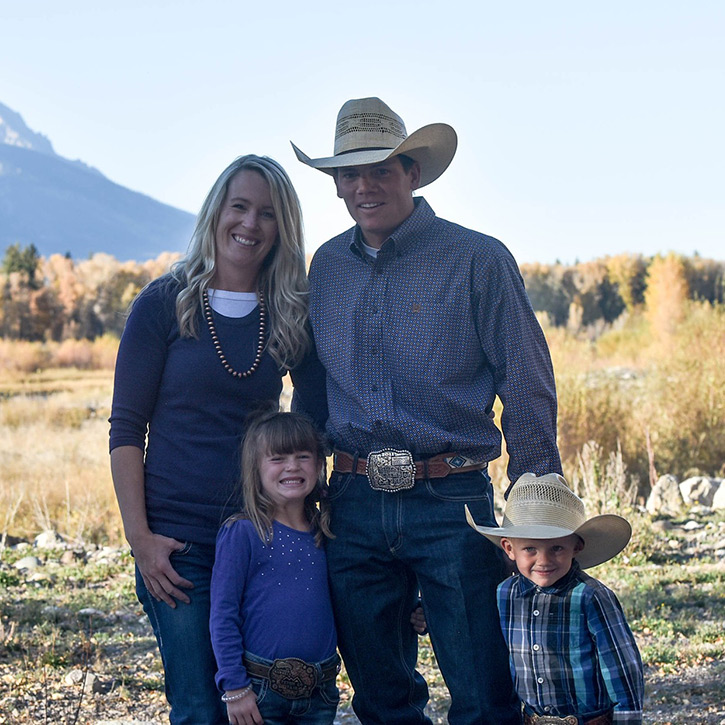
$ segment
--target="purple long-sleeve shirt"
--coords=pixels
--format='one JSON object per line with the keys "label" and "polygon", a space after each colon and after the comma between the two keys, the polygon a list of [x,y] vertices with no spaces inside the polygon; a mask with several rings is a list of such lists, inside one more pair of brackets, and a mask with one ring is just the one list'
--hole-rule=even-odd
{"label": "purple long-sleeve shirt", "polygon": [[336,649],[336,636],[328,584],[325,550],[315,546],[314,533],[298,531],[275,521],[273,525],[274,535],[271,542],[264,543],[249,520],[241,519],[225,525],[219,530],[211,587],[210,631],[218,669],[216,680],[221,691],[246,687],[250,683],[242,659],[245,651],[270,660],[279,658],[296,657],[309,662],[320,662],[332,656]]}

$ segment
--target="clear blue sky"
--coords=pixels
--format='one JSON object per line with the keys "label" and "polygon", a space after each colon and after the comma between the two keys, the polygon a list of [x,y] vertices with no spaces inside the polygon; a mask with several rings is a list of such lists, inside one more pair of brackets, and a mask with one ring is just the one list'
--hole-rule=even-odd
{"label": "clear blue sky", "polygon": [[521,262],[580,261],[627,251],[648,255],[671,250],[725,260],[725,2],[655,0],[476,2],[449,1],[259,2],[128,0],[118,4],[89,0],[0,0],[0,101],[19,112],[31,128],[48,136],[58,154],[90,163],[114,181],[195,214],[215,177],[235,156],[250,152],[272,155],[287,168],[302,200],[309,250],[351,223],[328,177],[295,161],[289,139],[312,157],[331,155],[336,114],[345,99],[378,95],[403,117],[409,132],[434,121],[449,122],[459,134],[458,155],[442,178],[421,192],[441,216],[501,238]]}

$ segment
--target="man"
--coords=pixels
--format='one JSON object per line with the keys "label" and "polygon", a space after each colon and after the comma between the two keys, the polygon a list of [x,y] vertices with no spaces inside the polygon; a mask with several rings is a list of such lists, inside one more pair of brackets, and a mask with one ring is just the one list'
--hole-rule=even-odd
{"label": "man", "polygon": [[338,116],[333,157],[312,159],[294,147],[299,160],[334,177],[337,192],[357,225],[320,247],[310,268],[310,315],[319,357],[326,370],[329,417],[327,432],[335,448],[330,488],[333,539],[328,543],[328,563],[341,652],[355,692],[353,706],[361,722],[387,725],[431,722],[423,712],[428,698],[427,684],[416,670],[417,640],[408,620],[420,590],[436,658],[451,695],[450,724],[519,723],[521,718],[510,681],[507,653],[498,624],[494,589],[505,574],[499,551],[467,526],[464,506],[494,525],[492,489],[485,465],[500,455],[501,437],[491,418],[495,395],[504,403],[502,422],[510,459],[508,474],[512,481],[528,470],[539,474],[562,470],[556,445],[556,400],[550,357],[514,260],[500,241],[439,219],[423,198],[413,198],[413,191],[436,180],[450,164],[457,146],[456,132],[446,124],[431,124],[408,136],[402,119],[377,97],[345,102]]}

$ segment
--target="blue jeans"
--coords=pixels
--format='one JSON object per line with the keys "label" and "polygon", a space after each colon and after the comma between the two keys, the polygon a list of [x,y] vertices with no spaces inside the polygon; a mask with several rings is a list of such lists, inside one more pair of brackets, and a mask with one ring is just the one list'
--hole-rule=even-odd
{"label": "blue jeans", "polygon": [[431,722],[424,712],[429,693],[423,677],[416,670],[418,641],[409,620],[419,588],[435,655],[452,699],[448,717],[450,725],[520,724],[521,716],[510,677],[508,655],[500,629],[495,593],[497,584],[506,576],[502,552],[467,525],[463,505],[467,503],[477,522],[495,526],[491,482],[484,472],[454,474],[444,478],[417,481],[412,489],[391,493],[372,490],[365,475],[333,473],[330,480],[331,526],[335,538],[327,542],[327,556],[338,634],[339,648],[354,690],[353,707],[363,725],[408,725]]}
{"label": "blue jeans", "polygon": [[165,673],[165,693],[171,707],[170,722],[174,725],[228,725],[226,708],[221,699],[214,680],[217,669],[210,638],[209,625],[211,572],[215,556],[215,546],[187,543],[183,549],[171,554],[171,564],[179,575],[193,582],[194,588],[186,591],[191,601],[188,605],[180,601],[173,609],[163,602],[156,601],[149,593],[137,568],[136,573],[136,593],[150,621],[159,646]]}
{"label": "blue jeans", "polygon": [[[291,700],[280,695],[272,690],[267,679],[251,677],[252,685],[257,697],[257,705],[265,725],[333,725],[339,699],[339,693],[334,679],[314,689],[310,697]],[[245,652],[245,658],[270,666],[273,661]],[[336,654],[330,658],[317,664],[318,671],[338,660]]]}

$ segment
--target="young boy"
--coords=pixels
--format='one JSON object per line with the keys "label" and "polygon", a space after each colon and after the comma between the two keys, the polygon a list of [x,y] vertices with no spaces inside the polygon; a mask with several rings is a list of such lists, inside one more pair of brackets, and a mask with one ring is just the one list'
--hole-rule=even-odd
{"label": "young boy", "polygon": [[581,571],[612,559],[628,544],[632,530],[627,520],[615,515],[602,515],[586,520],[583,502],[572,492],[559,474],[548,474],[540,477],[528,472],[519,478],[509,493],[501,528],[477,526],[466,506],[468,524],[504,550],[519,571],[498,586],[498,603],[501,627],[509,649],[511,671],[519,697],[523,701],[525,725],[604,725],[608,723],[641,723],[644,683],[641,657],[616,595],[604,585]]}

